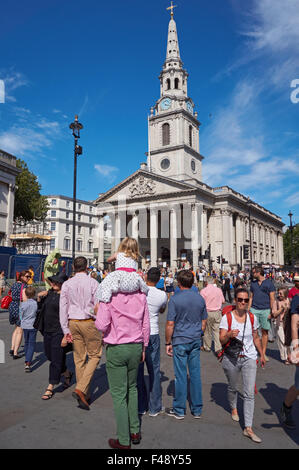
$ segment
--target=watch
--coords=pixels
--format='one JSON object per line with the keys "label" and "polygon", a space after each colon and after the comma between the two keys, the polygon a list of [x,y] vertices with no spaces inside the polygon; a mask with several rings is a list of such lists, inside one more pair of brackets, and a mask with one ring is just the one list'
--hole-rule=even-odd
{"label": "watch", "polygon": [[170,98],[166,98],[162,100],[160,104],[161,105],[161,109],[164,110],[168,110],[171,106],[171,100]]}
{"label": "watch", "polygon": [[165,343],[165,346],[170,346],[172,344],[170,343]]}

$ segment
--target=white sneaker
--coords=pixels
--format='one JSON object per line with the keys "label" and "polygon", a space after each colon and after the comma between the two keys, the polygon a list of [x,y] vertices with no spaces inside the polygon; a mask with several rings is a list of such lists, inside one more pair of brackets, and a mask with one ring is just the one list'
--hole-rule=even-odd
{"label": "white sneaker", "polygon": [[161,410],[155,413],[149,412],[149,416],[154,417],[155,417],[161,414],[165,413],[165,408],[163,407],[162,406]]}
{"label": "white sneaker", "polygon": [[172,408],[168,409],[166,409],[165,412],[167,415],[172,416],[179,420],[183,420],[185,416],[184,415],[180,415],[176,414]]}

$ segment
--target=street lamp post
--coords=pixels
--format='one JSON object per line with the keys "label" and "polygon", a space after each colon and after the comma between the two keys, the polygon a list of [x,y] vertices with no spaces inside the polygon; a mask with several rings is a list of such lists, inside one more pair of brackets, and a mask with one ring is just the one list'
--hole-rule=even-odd
{"label": "street lamp post", "polygon": [[82,147],[78,145],[78,140],[80,137],[80,130],[83,129],[83,125],[77,121],[79,116],[75,115],[75,120],[68,127],[73,130],[72,134],[74,137],[74,162],[73,197],[73,223],[72,246],[72,258],[74,262],[75,256],[75,250],[76,228],[76,196],[77,174],[77,156],[82,154]]}
{"label": "street lamp post", "polygon": [[293,249],[293,226],[292,217],[293,215],[290,210],[288,215],[290,219],[290,223],[289,228],[290,232],[291,250],[291,264],[292,268],[294,266]]}

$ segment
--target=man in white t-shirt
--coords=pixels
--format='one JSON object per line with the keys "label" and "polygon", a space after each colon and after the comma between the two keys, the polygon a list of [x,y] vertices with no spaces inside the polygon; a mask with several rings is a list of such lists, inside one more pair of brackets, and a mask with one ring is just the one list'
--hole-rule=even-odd
{"label": "man in white t-shirt", "polygon": [[165,411],[162,407],[162,390],[160,380],[160,347],[159,324],[159,314],[165,311],[167,303],[167,296],[165,292],[155,287],[160,278],[160,269],[153,267],[148,272],[145,277],[146,283],[149,289],[147,300],[150,318],[150,337],[148,346],[145,352],[145,361],[149,376],[149,396],[148,398],[144,378],[144,363],[140,363],[137,380],[138,398],[138,410],[139,414],[145,414],[148,409],[150,416],[154,417]]}

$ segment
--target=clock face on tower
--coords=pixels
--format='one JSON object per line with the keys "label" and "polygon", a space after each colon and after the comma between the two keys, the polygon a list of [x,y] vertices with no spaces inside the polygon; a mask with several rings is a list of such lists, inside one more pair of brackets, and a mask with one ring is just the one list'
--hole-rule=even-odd
{"label": "clock face on tower", "polygon": [[167,98],[166,98],[162,100],[160,104],[162,110],[168,110],[170,108],[171,104],[171,99]]}
{"label": "clock face on tower", "polygon": [[193,114],[193,108],[191,102],[187,102],[187,108],[190,113]]}

